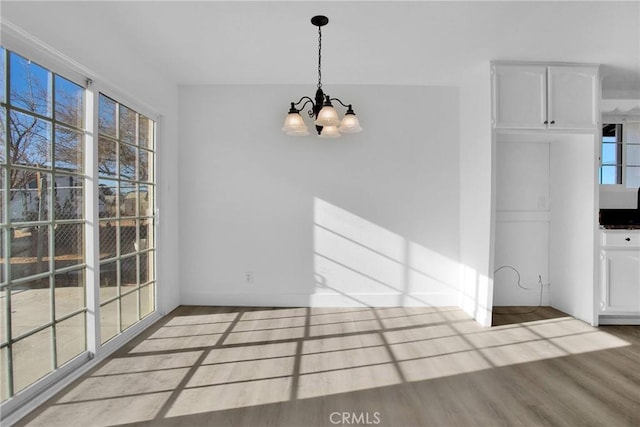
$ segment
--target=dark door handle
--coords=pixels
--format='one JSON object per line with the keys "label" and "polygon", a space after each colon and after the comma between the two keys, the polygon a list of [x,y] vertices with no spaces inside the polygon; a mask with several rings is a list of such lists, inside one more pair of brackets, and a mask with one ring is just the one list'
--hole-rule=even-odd
{"label": "dark door handle", "polygon": [[555,120],[554,120],[549,123],[554,124],[555,124]]}
{"label": "dark door handle", "polygon": [[631,240],[628,236],[625,240],[628,242]]}
{"label": "dark door handle", "polygon": [[548,124],[548,121],[546,120],[545,119],[544,124]]}

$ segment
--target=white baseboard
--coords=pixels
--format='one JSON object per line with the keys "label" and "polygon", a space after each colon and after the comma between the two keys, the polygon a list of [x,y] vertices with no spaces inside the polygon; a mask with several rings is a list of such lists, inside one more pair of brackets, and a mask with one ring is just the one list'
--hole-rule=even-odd
{"label": "white baseboard", "polygon": [[268,294],[246,293],[188,293],[181,294],[181,304],[188,305],[232,306],[297,307],[378,307],[413,306],[417,307],[430,306],[458,306],[458,295],[444,294],[411,294],[395,293],[373,294],[350,294],[330,293],[306,294]]}
{"label": "white baseboard", "polygon": [[640,325],[640,315],[598,315],[598,325]]}

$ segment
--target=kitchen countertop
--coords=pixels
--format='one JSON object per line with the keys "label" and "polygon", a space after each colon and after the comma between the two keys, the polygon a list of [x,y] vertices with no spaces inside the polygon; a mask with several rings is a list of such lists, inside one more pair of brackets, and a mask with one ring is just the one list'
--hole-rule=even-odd
{"label": "kitchen countertop", "polygon": [[600,225],[600,229],[605,230],[640,230],[640,224],[634,224],[628,225],[630,224],[626,224],[624,225]]}

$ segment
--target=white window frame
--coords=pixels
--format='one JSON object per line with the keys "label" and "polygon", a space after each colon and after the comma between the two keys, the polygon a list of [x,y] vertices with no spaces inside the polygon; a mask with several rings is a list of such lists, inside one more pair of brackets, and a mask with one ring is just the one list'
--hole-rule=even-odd
{"label": "white window frame", "polygon": [[[600,189],[613,192],[620,191],[638,191],[636,186],[627,187],[627,167],[629,167],[627,159],[627,146],[628,142],[627,133],[628,125],[634,123],[636,124],[640,122],[640,116],[632,114],[615,114],[603,114],[602,121],[602,125],[600,129],[600,147],[599,156],[602,157],[602,127],[606,124],[617,124],[622,125],[621,155],[620,164],[621,183],[611,184],[604,184],[599,181]],[[602,166],[602,159],[600,162],[600,169]],[[632,145],[640,145],[640,144],[632,143]]]}

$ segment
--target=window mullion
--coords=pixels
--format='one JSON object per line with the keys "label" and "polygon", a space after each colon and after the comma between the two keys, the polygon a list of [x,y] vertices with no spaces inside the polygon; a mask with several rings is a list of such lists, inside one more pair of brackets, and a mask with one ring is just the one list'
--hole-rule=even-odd
{"label": "window mullion", "polygon": [[87,350],[94,355],[99,352],[101,340],[100,335],[100,309],[99,292],[100,288],[99,275],[99,239],[98,154],[98,91],[89,80],[85,92],[85,102],[86,132],[84,137],[85,189],[85,218],[86,222],[85,235],[85,254],[87,267],[85,272],[86,284],[86,295],[87,313],[86,317],[87,333]]}

